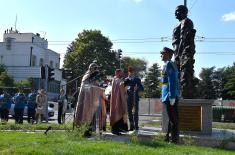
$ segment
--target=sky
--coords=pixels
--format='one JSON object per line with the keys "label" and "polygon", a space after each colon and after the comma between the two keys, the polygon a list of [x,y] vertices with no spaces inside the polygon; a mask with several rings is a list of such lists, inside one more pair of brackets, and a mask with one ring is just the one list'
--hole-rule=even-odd
{"label": "sky", "polygon": [[[172,32],[178,21],[175,17],[174,13],[177,6],[183,4],[184,0],[39,0],[0,0],[0,32],[3,36],[4,31],[11,27],[15,28],[22,33],[30,32],[35,33],[39,33],[48,40],[49,48],[61,54],[62,61],[68,45],[78,36],[76,35],[84,30],[100,30],[104,36],[108,37],[113,43],[113,49],[122,49],[123,55],[146,60],[149,67],[154,63],[163,64],[160,58],[159,51],[165,46],[172,48],[171,41]],[[230,66],[235,62],[235,0],[228,0],[224,1],[218,0],[188,0],[187,5],[189,12],[188,17],[194,22],[194,26],[197,31],[196,36],[196,47],[195,62],[194,66],[195,70],[195,75],[198,76],[201,68],[214,67],[218,68]],[[0,43],[3,39],[1,36]]]}

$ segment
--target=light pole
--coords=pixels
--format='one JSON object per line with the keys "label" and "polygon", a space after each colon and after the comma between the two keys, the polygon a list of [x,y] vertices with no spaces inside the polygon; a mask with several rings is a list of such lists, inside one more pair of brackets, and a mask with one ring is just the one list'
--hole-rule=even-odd
{"label": "light pole", "polygon": [[184,6],[187,7],[187,0],[184,0]]}

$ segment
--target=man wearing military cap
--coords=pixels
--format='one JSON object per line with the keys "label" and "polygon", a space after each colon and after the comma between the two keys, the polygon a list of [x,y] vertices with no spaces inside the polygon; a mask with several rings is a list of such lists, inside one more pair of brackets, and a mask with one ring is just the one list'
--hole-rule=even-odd
{"label": "man wearing military cap", "polygon": [[164,61],[164,64],[162,72],[162,91],[161,100],[164,105],[166,109],[169,120],[168,124],[168,128],[165,141],[169,142],[170,140],[174,143],[178,143],[179,136],[178,125],[178,108],[179,90],[178,71],[177,67],[175,63],[171,61],[172,56],[174,52],[173,50],[167,47],[164,47],[160,52],[162,61]]}

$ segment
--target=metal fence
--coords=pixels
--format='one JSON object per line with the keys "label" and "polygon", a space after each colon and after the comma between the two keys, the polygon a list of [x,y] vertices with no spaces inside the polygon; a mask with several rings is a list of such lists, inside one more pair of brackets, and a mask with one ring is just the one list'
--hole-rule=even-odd
{"label": "metal fence", "polygon": [[162,104],[160,100],[161,99],[153,98],[141,98],[139,102],[139,115],[144,115],[149,116],[160,115],[162,112]]}

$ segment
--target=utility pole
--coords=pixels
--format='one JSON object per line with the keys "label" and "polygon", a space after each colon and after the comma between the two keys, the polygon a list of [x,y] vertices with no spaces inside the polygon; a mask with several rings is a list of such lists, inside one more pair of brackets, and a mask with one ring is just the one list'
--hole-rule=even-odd
{"label": "utility pole", "polygon": [[17,31],[16,27],[17,21],[17,15],[16,13],[15,25],[15,33]]}
{"label": "utility pole", "polygon": [[47,93],[48,89],[48,65],[45,65],[45,81],[44,85],[45,83],[44,88]]}
{"label": "utility pole", "polygon": [[187,7],[187,0],[184,0],[184,6]]}

